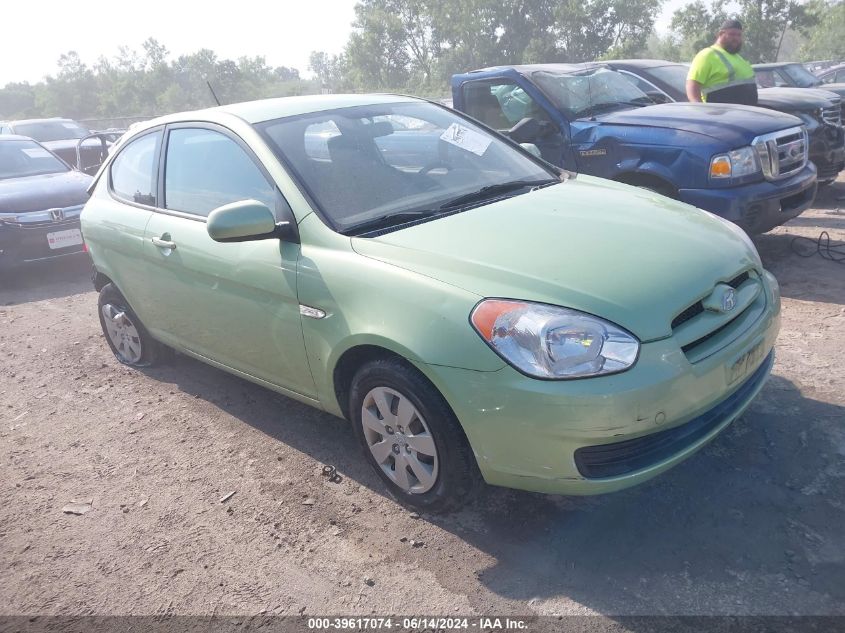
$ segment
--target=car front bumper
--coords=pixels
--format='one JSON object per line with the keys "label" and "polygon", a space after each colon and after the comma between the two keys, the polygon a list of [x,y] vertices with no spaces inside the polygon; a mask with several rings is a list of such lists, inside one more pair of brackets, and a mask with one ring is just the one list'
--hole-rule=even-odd
{"label": "car front bumper", "polygon": [[735,187],[704,189],[679,189],[679,198],[686,203],[712,212],[737,224],[750,233],[762,233],[782,224],[799,215],[813,203],[817,188],[817,170],[811,162],[801,172],[784,180],[775,182],[764,181]]}
{"label": "car front bumper", "polygon": [[17,224],[0,222],[0,269],[8,269],[19,265],[38,261],[54,259],[86,252],[84,244],[71,244],[67,246],[50,248],[49,237],[54,234],[65,235],[67,231],[80,231],[80,223],[78,217],[70,220],[49,223]]}
{"label": "car front bumper", "polygon": [[[636,365],[622,374],[571,381],[548,381],[529,378],[509,367],[491,373],[427,365],[419,365],[451,405],[466,434],[484,479],[490,484],[539,492],[572,495],[600,494],[623,489],[650,479],[692,455],[738,418],[762,388],[773,364],[773,347],[780,325],[780,300],[776,280],[765,273],[766,308],[754,324],[719,351],[698,362],[690,362],[674,337],[643,344]],[[737,363],[743,363],[741,377],[736,374]]]}

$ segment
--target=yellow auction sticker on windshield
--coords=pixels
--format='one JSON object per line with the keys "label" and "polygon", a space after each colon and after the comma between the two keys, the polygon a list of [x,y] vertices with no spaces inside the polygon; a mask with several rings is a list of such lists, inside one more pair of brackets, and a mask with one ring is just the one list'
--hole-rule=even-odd
{"label": "yellow auction sticker on windshield", "polygon": [[444,132],[440,137],[440,139],[479,156],[483,155],[491,143],[491,139],[488,137],[456,123],[452,123]]}

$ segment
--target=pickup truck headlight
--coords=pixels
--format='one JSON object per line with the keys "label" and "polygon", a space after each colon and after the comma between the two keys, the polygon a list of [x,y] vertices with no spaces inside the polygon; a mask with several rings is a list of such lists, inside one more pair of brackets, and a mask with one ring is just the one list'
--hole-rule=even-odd
{"label": "pickup truck headlight", "polygon": [[751,175],[760,171],[760,166],[757,159],[756,153],[752,147],[748,146],[727,153],[714,156],[711,160],[710,167],[710,177],[713,179],[728,179]]}
{"label": "pickup truck headlight", "polygon": [[633,335],[610,322],[576,310],[543,304],[512,300],[488,299],[479,303],[471,314],[471,323],[479,334],[497,354],[522,373],[540,379],[575,379],[624,372],[634,364],[638,356],[640,343]]}

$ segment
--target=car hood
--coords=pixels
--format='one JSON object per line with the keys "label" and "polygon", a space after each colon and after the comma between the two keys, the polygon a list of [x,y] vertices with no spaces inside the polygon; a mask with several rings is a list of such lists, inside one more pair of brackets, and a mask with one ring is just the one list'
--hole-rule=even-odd
{"label": "car hood", "polygon": [[644,190],[596,178],[580,175],[574,180],[372,238],[353,237],[352,246],[357,253],[460,287],[481,297],[512,298],[565,306],[603,317],[631,331],[644,342],[671,336],[671,319],[712,290],[717,281],[730,279],[753,266],[759,266],[759,257],[740,235],[711,214]]}
{"label": "car hood", "polygon": [[[815,90],[822,90],[836,93],[838,95],[841,97],[845,97],[845,83],[833,83],[829,84],[824,84],[812,89]],[[803,90],[809,90],[808,88]]]}
{"label": "car hood", "polygon": [[64,208],[84,204],[88,198],[86,190],[93,178],[77,171],[70,171],[59,173],[0,180],[0,213],[39,211],[51,208]]}
{"label": "car hood", "polygon": [[727,142],[732,146],[740,146],[748,143],[756,136],[803,124],[801,120],[788,114],[749,106],[716,104],[668,103],[611,113],[597,118],[603,124],[609,124],[670,129],[696,133]]}
{"label": "car hood", "polygon": [[831,106],[833,102],[839,98],[838,94],[822,89],[808,89],[784,87],[758,89],[758,101],[760,106],[770,108],[785,110],[808,111]]}

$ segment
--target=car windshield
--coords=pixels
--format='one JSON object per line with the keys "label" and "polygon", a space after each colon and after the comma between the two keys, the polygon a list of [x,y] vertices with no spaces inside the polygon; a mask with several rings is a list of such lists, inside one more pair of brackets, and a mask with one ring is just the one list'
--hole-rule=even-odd
{"label": "car windshield", "polygon": [[788,64],[790,65],[783,66],[781,70],[799,87],[807,88],[812,87],[819,86],[822,82],[816,77],[799,64]]}
{"label": "car windshield", "polygon": [[268,121],[256,126],[275,152],[338,231],[346,233],[362,233],[362,228],[384,220],[384,226],[406,223],[411,218],[437,214],[447,208],[452,212],[464,203],[476,203],[506,194],[513,195],[530,190],[530,185],[560,181],[560,176],[519,151],[504,140],[448,109],[426,102],[413,101],[349,107]]}
{"label": "car windshield", "polygon": [[649,68],[645,72],[660,81],[668,85],[674,90],[684,94],[686,93],[686,80],[688,72],[688,66],[680,64],[662,66]]}
{"label": "car windshield", "polygon": [[64,172],[69,170],[68,166],[50,152],[33,141],[25,140],[0,140],[0,179],[5,179]]}
{"label": "car windshield", "polygon": [[14,130],[15,134],[32,138],[40,142],[48,142],[60,140],[75,139],[79,139],[86,136],[90,133],[87,129],[72,121],[41,121],[37,122],[14,124]]}
{"label": "car windshield", "polygon": [[560,108],[573,117],[587,116],[601,111],[650,105],[653,101],[643,92],[618,72],[603,68],[598,68],[575,74],[566,74],[544,71],[535,72],[532,77],[549,98]]}

